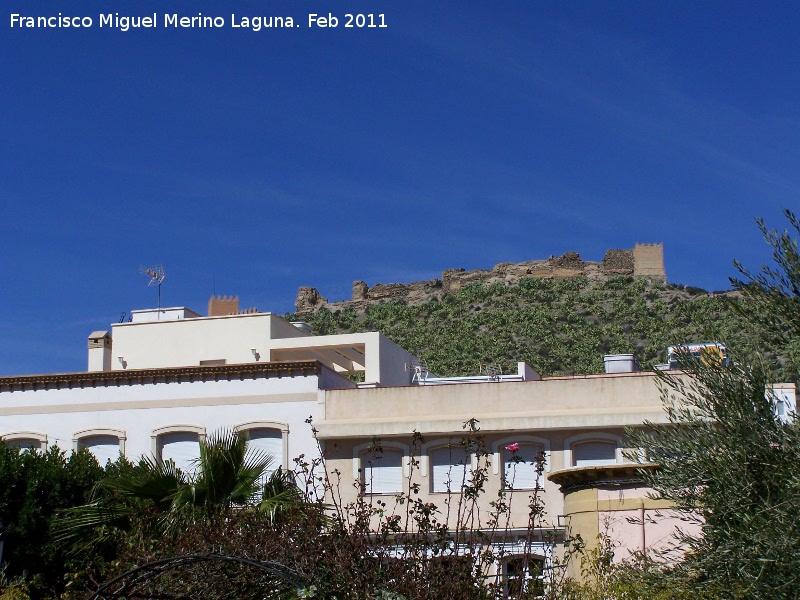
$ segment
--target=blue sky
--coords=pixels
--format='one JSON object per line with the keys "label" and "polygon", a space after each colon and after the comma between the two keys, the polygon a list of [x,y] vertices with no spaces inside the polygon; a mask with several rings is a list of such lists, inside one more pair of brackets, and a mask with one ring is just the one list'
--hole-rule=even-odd
{"label": "blue sky", "polygon": [[[795,208],[800,190],[800,54],[796,43],[800,11],[789,2],[603,2],[359,0],[5,0],[0,11],[1,121],[0,172],[2,292],[0,303],[0,375],[85,370],[87,334],[119,320],[122,311],[155,306],[156,292],[138,272],[140,265],[164,263],[163,306],[184,305],[203,313],[210,294],[239,294],[242,306],[281,313],[292,309],[298,285],[315,286],[330,300],[349,298],[352,281],[405,282],[438,277],[444,268],[487,268],[499,262],[531,260],[575,250],[586,260],[601,260],[607,248],[631,248],[635,242],[663,242],[668,279],[713,290],[727,288],[734,257],[755,268],[770,259],[752,218],[761,215],[774,227],[783,228],[782,207]],[[23,29],[10,27],[10,14],[47,16],[61,14],[93,17],[93,27],[85,29]],[[100,13],[146,16],[156,12],[159,28],[124,31],[98,27]],[[256,31],[230,28],[231,16],[292,16],[300,27]],[[163,28],[163,14],[223,16],[227,26],[217,29]],[[386,29],[343,28],[345,13],[385,14]],[[338,28],[308,28],[308,13],[339,15]]]}

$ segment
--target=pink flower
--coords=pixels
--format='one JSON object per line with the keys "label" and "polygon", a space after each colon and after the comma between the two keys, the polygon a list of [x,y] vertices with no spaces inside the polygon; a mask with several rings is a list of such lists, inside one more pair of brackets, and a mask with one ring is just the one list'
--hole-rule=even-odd
{"label": "pink flower", "polygon": [[513,453],[519,451],[519,443],[515,442],[506,446],[505,447],[506,450]]}

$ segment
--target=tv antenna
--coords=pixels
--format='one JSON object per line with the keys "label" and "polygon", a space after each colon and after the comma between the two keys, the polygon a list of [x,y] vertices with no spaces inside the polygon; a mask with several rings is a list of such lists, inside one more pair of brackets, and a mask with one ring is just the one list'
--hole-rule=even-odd
{"label": "tv antenna", "polygon": [[150,279],[147,287],[157,285],[158,289],[158,306],[157,304],[159,318],[160,316],[161,294],[161,285],[165,277],[165,271],[163,265],[160,264],[147,267],[140,267],[140,273],[148,276]]}

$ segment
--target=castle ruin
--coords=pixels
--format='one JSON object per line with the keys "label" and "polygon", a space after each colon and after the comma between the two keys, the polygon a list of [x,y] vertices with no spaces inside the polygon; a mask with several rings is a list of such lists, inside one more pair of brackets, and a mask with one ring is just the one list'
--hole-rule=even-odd
{"label": "castle ruin", "polygon": [[595,283],[600,283],[615,275],[642,277],[655,281],[666,282],[663,255],[663,243],[645,244],[636,243],[634,249],[613,249],[606,252],[602,262],[583,261],[577,252],[568,252],[558,257],[520,263],[501,263],[488,270],[479,269],[468,271],[462,268],[445,270],[440,279],[404,284],[397,283],[379,284],[370,287],[363,281],[354,282],[351,300],[329,302],[314,287],[299,287],[295,306],[297,313],[308,313],[324,307],[334,310],[350,307],[362,312],[369,304],[393,300],[413,305],[435,300],[441,300],[448,293],[456,292],[470,282],[513,284],[524,278],[543,278],[558,279],[582,276]]}

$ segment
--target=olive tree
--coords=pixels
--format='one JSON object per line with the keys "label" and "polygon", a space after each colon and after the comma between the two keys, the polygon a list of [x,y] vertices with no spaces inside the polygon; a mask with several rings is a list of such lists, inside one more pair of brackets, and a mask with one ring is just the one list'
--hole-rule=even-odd
{"label": "olive tree", "polygon": [[[653,488],[658,497],[671,501],[688,521],[698,523],[700,534],[687,527],[677,537],[676,542],[685,552],[680,560],[664,561],[654,570],[652,563],[640,569],[641,577],[650,577],[652,587],[667,587],[675,592],[697,590],[723,598],[800,598],[800,426],[791,418],[780,418],[775,411],[780,400],[773,394],[774,372],[759,355],[734,355],[730,365],[708,356],[699,361],[688,360],[682,365],[685,375],[660,374],[664,405],[671,425],[629,432],[660,470],[642,472],[645,483]],[[789,232],[770,231],[760,219],[756,221],[773,249],[774,264],[754,273],[736,262],[741,278],[732,279],[733,286],[743,294],[737,308],[742,317],[759,327],[762,352],[771,351],[778,355],[800,335],[800,259],[796,238]],[[800,233],[800,223],[790,211],[785,213],[795,234]]]}

